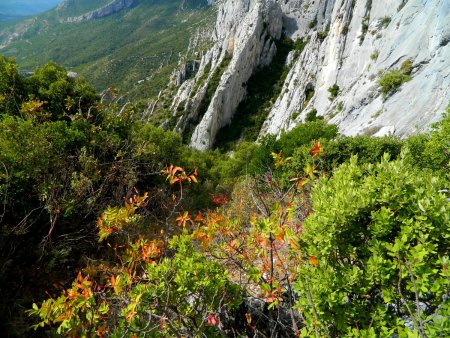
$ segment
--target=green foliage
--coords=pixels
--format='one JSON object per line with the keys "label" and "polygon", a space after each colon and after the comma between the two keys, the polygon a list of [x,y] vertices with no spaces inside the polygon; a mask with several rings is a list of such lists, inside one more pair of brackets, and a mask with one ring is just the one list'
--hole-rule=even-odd
{"label": "green foliage", "polygon": [[282,134],[277,142],[278,151],[282,150],[285,156],[292,156],[295,150],[305,145],[309,146],[312,141],[321,139],[325,139],[329,140],[335,138],[338,134],[337,126],[328,124],[322,120],[315,120],[317,121],[307,122],[299,125],[287,133]]}
{"label": "green foliage", "polygon": [[332,86],[328,88],[328,92],[330,93],[329,100],[333,100],[337,97],[339,93],[340,88],[336,83]]}
{"label": "green foliage", "polygon": [[448,247],[450,243],[449,230],[450,209],[445,195],[438,191],[448,183],[409,166],[402,160],[390,162],[386,155],[380,164],[372,165],[358,165],[355,158],[334,172],[332,178],[321,180],[312,192],[313,214],[303,223],[302,246],[303,256],[316,258],[316,267],[308,261],[298,269],[298,278],[294,285],[295,290],[301,295],[296,306],[306,319],[306,326],[311,334],[338,336],[372,331],[376,335],[406,334],[406,321],[412,324],[414,333],[425,337],[428,332],[449,332],[448,317],[442,317],[448,307],[447,299],[449,290]]}
{"label": "green foliage", "polygon": [[[359,38],[359,43],[361,46],[363,42],[367,33],[369,26],[370,17],[369,16],[365,16],[362,21],[361,26],[361,34]],[[371,6],[371,2],[372,1],[369,1],[365,4],[370,4],[369,6]]]}
{"label": "green foliage", "polygon": [[391,21],[391,17],[387,16],[386,16],[384,17],[383,17],[381,21],[381,25],[385,28],[387,28]]}
{"label": "green foliage", "polygon": [[374,61],[378,59],[379,54],[378,50],[376,50],[370,55],[370,59]]}
{"label": "green foliage", "polygon": [[318,120],[322,120],[323,118],[323,116],[317,116],[317,111],[315,108],[308,112],[305,118],[305,122],[312,122]]}
{"label": "green foliage", "polygon": [[378,81],[378,85],[380,86],[380,90],[384,99],[389,95],[394,94],[400,87],[404,83],[410,80],[412,78],[408,75],[405,75],[402,71],[396,70],[392,70],[381,75],[380,79]]}
{"label": "green foliage", "polygon": [[420,135],[409,137],[407,140],[407,146],[410,150],[413,164],[423,168],[429,168],[436,172],[441,172],[446,175],[450,175],[450,107],[448,107],[446,112],[443,116],[443,120],[434,126],[434,129],[430,135]]}
{"label": "green foliage", "polygon": [[4,114],[6,113],[12,115],[18,113],[18,109],[17,102],[20,102],[22,97],[24,93],[25,85],[22,77],[18,74],[17,67],[16,63],[12,59],[8,59],[0,55],[0,114]]}
{"label": "green foliage", "polygon": [[413,60],[412,59],[408,59],[403,62],[402,63],[400,67],[400,71],[405,75],[411,75],[412,70]]}
{"label": "green foliage", "polygon": [[317,17],[315,17],[308,25],[309,28],[312,29],[316,27],[318,22],[317,19]]}
{"label": "green foliage", "polygon": [[317,35],[318,38],[322,43],[328,35],[329,31],[329,27],[328,25],[324,31],[322,31],[318,32]]}
{"label": "green foliage", "polygon": [[34,73],[27,79],[29,97],[43,102],[43,109],[48,112],[53,120],[62,118],[67,115],[72,115],[77,113],[88,112],[95,116],[95,110],[92,109],[98,98],[93,87],[92,87],[80,78],[74,79],[68,77],[66,69],[51,62],[41,67],[36,69]]}
{"label": "green foliage", "polygon": [[157,264],[153,263],[145,265],[142,273],[146,277],[138,283],[131,283],[130,276],[125,273],[111,279],[112,290],[108,290],[108,299],[104,299],[104,295],[93,290],[93,283],[79,274],[70,291],[56,299],[48,299],[39,308],[35,303],[29,313],[41,317],[36,327],[51,323],[57,324],[57,333],[75,335],[93,335],[108,331],[113,337],[122,336],[128,332],[144,332],[156,337],[180,335],[193,336],[207,335],[220,336],[215,324],[209,325],[208,316],[218,317],[219,311],[236,309],[242,301],[242,291],[236,286],[229,282],[227,274],[222,266],[216,262],[209,260],[195,250],[191,237],[185,233],[170,240],[169,247],[173,256],[164,258]]}
{"label": "green foliage", "polygon": [[[240,286],[258,283],[271,317],[287,308],[294,318],[305,318],[302,335],[333,336],[448,335],[448,295],[449,199],[450,108],[431,133],[405,139],[338,136],[337,127],[319,119],[314,109],[307,114],[306,122],[277,138],[271,135],[262,138],[259,143],[241,142],[229,154],[219,151],[199,152],[184,146],[179,135],[142,122],[138,117],[135,106],[100,103],[92,88],[82,80],[68,78],[64,69],[50,62],[27,78],[19,75],[14,61],[0,58],[0,181],[1,211],[0,266],[1,317],[21,336],[29,335],[20,313],[34,301],[41,303],[29,312],[39,317],[39,327],[52,323],[60,334],[121,336],[146,330],[153,336],[213,336],[240,334],[255,324],[241,311],[233,312],[244,300],[244,292],[230,280],[236,281],[236,262],[246,262]],[[82,267],[86,270],[64,293],[49,286],[67,284],[76,269]],[[221,244],[222,251],[207,252],[209,239]],[[206,231],[193,237],[175,227],[176,222],[185,229]],[[211,88],[226,68],[226,63],[219,67]],[[410,72],[413,63],[405,62],[400,72]],[[46,297],[44,290],[61,296],[39,302]],[[188,174],[180,167],[168,166],[174,162],[193,170]],[[222,331],[225,325],[245,325],[230,331]],[[315,93],[312,87],[305,94],[307,103]],[[267,280],[270,263],[277,273]],[[288,41],[285,55],[297,44]],[[397,161],[390,162],[386,156],[380,160],[386,152]],[[183,186],[182,181],[196,182],[200,184]],[[140,198],[135,191],[149,191]],[[220,265],[225,258],[234,264]],[[224,316],[231,321],[219,325]],[[275,251],[278,263],[269,255]],[[194,219],[187,210],[199,215]],[[405,155],[397,160],[403,148]]]}

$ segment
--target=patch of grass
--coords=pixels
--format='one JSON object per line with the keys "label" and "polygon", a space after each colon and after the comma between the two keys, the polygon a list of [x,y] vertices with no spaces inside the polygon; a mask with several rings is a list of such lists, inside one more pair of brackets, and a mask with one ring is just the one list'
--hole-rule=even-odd
{"label": "patch of grass", "polygon": [[374,113],[371,117],[371,118],[375,118],[374,119],[381,115],[381,114],[383,111],[384,110],[380,109]]}
{"label": "patch of grass", "polygon": [[391,21],[391,17],[387,16],[386,16],[382,18],[381,23],[381,24],[383,28],[387,28]]}
{"label": "patch of grass", "polygon": [[379,54],[378,50],[376,50],[370,55],[370,59],[374,61],[378,59]]}

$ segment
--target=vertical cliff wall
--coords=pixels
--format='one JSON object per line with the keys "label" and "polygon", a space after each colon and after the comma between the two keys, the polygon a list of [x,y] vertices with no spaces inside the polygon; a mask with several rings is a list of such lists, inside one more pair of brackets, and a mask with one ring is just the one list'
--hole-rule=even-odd
{"label": "vertical cliff wall", "polygon": [[[273,104],[259,136],[273,134],[277,135],[303,121],[307,114],[313,112],[338,125],[342,133],[349,135],[364,134],[380,136],[390,134],[402,136],[428,129],[432,123],[439,120],[450,100],[450,0],[283,0],[225,0],[219,3],[217,21],[213,35],[215,44],[201,59],[199,70],[195,78],[185,82],[180,86],[172,107],[177,119],[176,129],[187,133],[193,148],[204,149],[212,147],[218,131],[233,119],[236,108],[246,95],[245,84],[255,71],[270,63],[276,52],[275,41],[284,34],[293,39],[308,41],[301,54],[293,50],[287,59],[288,74],[280,94]],[[402,77],[384,95],[379,81],[393,74]]]}

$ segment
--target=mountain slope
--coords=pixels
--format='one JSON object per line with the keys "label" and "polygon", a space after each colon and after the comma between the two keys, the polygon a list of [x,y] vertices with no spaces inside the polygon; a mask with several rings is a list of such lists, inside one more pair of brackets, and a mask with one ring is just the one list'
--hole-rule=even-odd
{"label": "mountain slope", "polygon": [[[281,2],[273,0],[236,0],[221,3],[215,30],[216,34],[215,45],[202,59],[197,76],[181,85],[172,106],[176,129],[187,132],[192,147],[205,150],[218,145],[218,136],[229,126],[239,129],[234,140],[245,139],[246,129],[255,127],[252,121],[265,121],[261,128],[260,136],[271,134],[279,135],[305,119],[308,114],[321,116],[339,126],[341,132],[348,135],[363,134],[380,136],[390,134],[403,136],[427,129],[434,122],[439,120],[450,100],[450,8],[448,0],[423,1],[419,0],[372,1],[368,0],[327,0],[313,1],[289,0]],[[253,100],[255,96],[247,97],[246,93],[256,92],[251,87],[259,84],[254,79],[258,71],[271,64],[273,57],[280,54],[279,41],[281,31],[296,42],[290,42],[292,50],[286,58],[286,68],[277,79],[272,79],[274,91],[281,81],[281,88],[275,97],[266,96],[251,113],[256,118],[243,118],[251,109],[238,109],[238,105]],[[228,60],[226,66],[219,69],[224,59]],[[241,121],[249,121],[247,126]]]}
{"label": "mountain slope", "polygon": [[[3,30],[3,47],[0,53],[10,57],[14,57],[22,68],[30,70],[36,66],[51,60],[80,73],[96,86],[99,91],[111,86],[119,87],[121,93],[126,94],[130,97],[149,97],[157,94],[160,88],[165,86],[173,69],[178,63],[180,53],[184,54],[189,44],[189,38],[196,33],[198,29],[214,19],[214,12],[206,7],[208,1],[196,0],[154,0],[150,1],[140,0],[122,0],[116,1],[94,0],[67,0],[55,9],[25,23]],[[12,33],[16,33],[16,37],[11,38]],[[153,79],[152,85],[147,81]]]}

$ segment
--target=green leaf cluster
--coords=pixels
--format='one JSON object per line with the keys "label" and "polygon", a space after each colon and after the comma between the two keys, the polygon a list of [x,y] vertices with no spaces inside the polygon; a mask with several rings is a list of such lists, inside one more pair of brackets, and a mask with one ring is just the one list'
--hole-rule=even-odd
{"label": "green leaf cluster", "polygon": [[369,331],[379,336],[397,334],[407,337],[406,325],[411,325],[413,333],[425,336],[434,330],[449,333],[450,323],[444,314],[448,307],[448,295],[450,284],[448,265],[450,241],[450,207],[445,194],[439,191],[449,183],[424,171],[412,168],[405,158],[390,162],[387,154],[379,164],[359,165],[355,157],[335,171],[332,177],[322,179],[312,191],[313,213],[303,224],[302,245],[302,255],[316,257],[319,263],[315,268],[307,262],[299,269],[299,276],[294,286],[300,296],[296,306],[303,315],[310,330],[324,336],[339,336],[348,335],[365,336]]}

